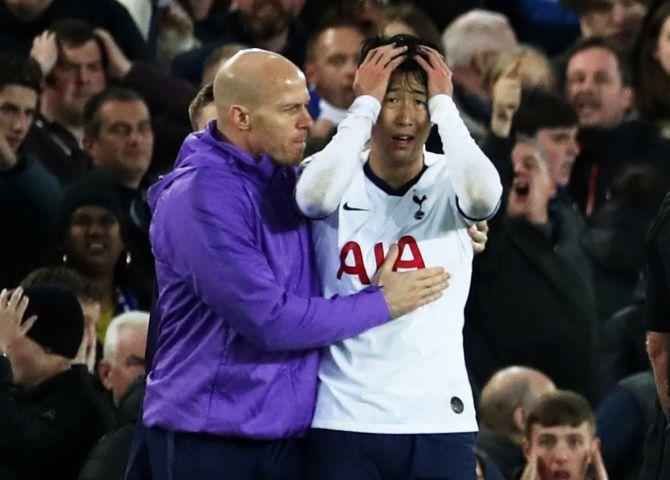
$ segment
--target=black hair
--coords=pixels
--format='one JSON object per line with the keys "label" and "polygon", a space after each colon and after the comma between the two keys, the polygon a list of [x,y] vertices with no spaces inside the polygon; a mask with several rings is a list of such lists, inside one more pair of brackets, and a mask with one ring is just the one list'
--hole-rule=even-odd
{"label": "black hair", "polygon": [[411,74],[419,78],[422,84],[427,85],[427,74],[423,68],[415,61],[414,57],[418,55],[430,62],[428,55],[419,47],[426,46],[437,50],[435,46],[428,42],[415,36],[406,34],[399,34],[391,37],[377,36],[365,40],[362,47],[359,62],[359,66],[364,60],[370,51],[376,48],[387,45],[393,45],[396,47],[406,46],[405,60],[395,69],[395,72]]}
{"label": "black hair", "polygon": [[518,134],[534,137],[539,129],[550,128],[573,127],[578,125],[578,115],[574,108],[563,98],[555,93],[540,89],[527,90],[522,92],[522,98],[520,106],[514,117],[513,124],[513,130]]}
{"label": "black hair", "polygon": [[55,34],[58,45],[61,49],[63,46],[72,47],[80,47],[92,41],[96,43],[100,49],[102,65],[106,69],[108,63],[107,52],[101,39],[97,36],[93,27],[85,21],[77,19],[63,19],[55,22],[49,27],[49,31]]}
{"label": "black hair", "polygon": [[586,422],[593,433],[595,430],[595,417],[589,403],[580,395],[572,391],[558,390],[557,391],[543,394],[535,403],[528,413],[525,424],[525,435],[526,439],[530,440],[533,426],[537,424],[543,427],[557,427],[566,426],[577,427]]}
{"label": "black hair", "polygon": [[33,90],[39,95],[41,91],[40,83],[42,78],[42,74],[39,66],[35,60],[31,58],[25,58],[11,54],[0,54],[0,64],[3,68],[0,68],[0,90],[8,85],[19,85]]}

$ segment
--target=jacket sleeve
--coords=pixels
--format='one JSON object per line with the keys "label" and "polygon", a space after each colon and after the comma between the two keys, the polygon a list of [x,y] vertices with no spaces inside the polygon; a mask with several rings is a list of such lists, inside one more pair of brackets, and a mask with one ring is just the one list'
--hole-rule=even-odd
{"label": "jacket sleeve", "polygon": [[[251,202],[238,180],[230,179],[224,187],[210,175],[199,172],[188,194],[184,193],[167,215],[158,214],[166,223],[163,227],[169,236],[163,243],[170,246],[168,252],[180,273],[185,271],[199,298],[233,329],[252,342],[269,351],[299,350],[324,346],[356,335],[388,321],[390,317],[382,292],[375,286],[351,296],[327,298],[302,296],[284,288],[276,277],[261,246],[262,240],[256,233],[256,211],[250,206]],[[187,217],[192,223],[189,228],[184,228],[183,221]],[[292,228],[276,224],[274,228]]]}

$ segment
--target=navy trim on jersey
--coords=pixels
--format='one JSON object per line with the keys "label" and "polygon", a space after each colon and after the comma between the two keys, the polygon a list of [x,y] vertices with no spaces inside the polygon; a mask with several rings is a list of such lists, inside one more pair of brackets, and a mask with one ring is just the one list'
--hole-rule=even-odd
{"label": "navy trim on jersey", "polygon": [[470,221],[474,222],[478,222],[485,221],[490,219],[497,213],[499,209],[501,204],[502,198],[500,199],[492,213],[483,218],[474,218],[469,216],[464,213],[460,206],[458,196],[456,196],[456,204],[458,211],[462,217]]}
{"label": "navy trim on jersey", "polygon": [[411,180],[398,188],[394,188],[389,185],[374,173],[369,165],[369,159],[364,165],[363,169],[366,176],[369,180],[388,195],[402,197],[418,182],[423,174],[428,167],[424,164],[420,172]]}

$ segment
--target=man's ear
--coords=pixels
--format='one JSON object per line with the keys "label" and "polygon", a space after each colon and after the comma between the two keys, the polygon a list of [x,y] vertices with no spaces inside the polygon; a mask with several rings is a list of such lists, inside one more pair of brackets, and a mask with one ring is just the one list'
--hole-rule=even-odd
{"label": "man's ear", "polygon": [[314,86],[318,80],[318,70],[316,66],[315,66],[313,62],[309,62],[304,65],[304,72],[306,77],[307,85]]}
{"label": "man's ear", "polygon": [[106,389],[111,391],[112,385],[109,377],[111,370],[111,364],[105,360],[101,360],[98,365],[97,369],[99,378],[100,378],[101,382]]}
{"label": "man's ear", "polygon": [[96,143],[95,139],[87,135],[83,138],[83,144],[84,150],[90,155],[93,166],[97,166],[95,159],[97,157],[96,152]]}
{"label": "man's ear", "polygon": [[232,105],[229,109],[229,118],[232,124],[240,130],[247,131],[251,129],[250,120],[250,114],[249,110],[245,107],[240,105]]}
{"label": "man's ear", "polygon": [[524,430],[525,422],[525,413],[522,407],[519,406],[513,411],[512,418],[516,428],[523,434]]}
{"label": "man's ear", "polygon": [[625,107],[625,110],[628,111],[632,109],[634,105],[635,99],[635,89],[631,86],[625,86],[622,91],[622,101]]}

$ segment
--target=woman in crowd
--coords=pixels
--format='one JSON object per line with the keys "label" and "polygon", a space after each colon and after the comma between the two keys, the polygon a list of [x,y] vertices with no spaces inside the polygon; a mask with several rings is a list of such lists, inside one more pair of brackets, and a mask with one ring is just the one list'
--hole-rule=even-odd
{"label": "woman in crowd", "polygon": [[97,331],[98,340],[103,341],[106,330],[113,317],[123,312],[140,309],[149,309],[150,289],[133,273],[132,254],[127,248],[124,239],[124,219],[119,201],[111,181],[100,172],[94,171],[68,187],[63,199],[58,230],[58,248],[57,252],[62,263],[75,270],[85,277],[99,294],[101,308]]}

